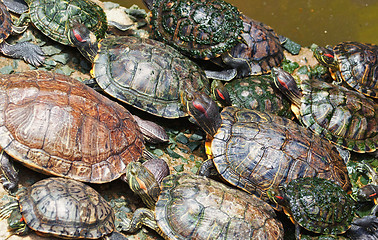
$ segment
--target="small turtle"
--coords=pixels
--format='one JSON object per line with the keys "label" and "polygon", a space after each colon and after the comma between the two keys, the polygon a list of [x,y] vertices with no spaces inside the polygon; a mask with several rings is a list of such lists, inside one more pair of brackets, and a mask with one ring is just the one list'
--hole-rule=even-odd
{"label": "small turtle", "polygon": [[236,76],[238,78],[254,75],[258,75],[270,73],[272,68],[279,66],[284,58],[284,53],[280,37],[277,35],[271,27],[248,17],[244,15],[242,15],[244,29],[241,35],[244,41],[238,43],[228,51],[222,54],[219,59],[214,59],[213,61],[218,63],[218,65],[226,65],[223,67],[235,69],[232,71],[227,70],[223,71],[213,71],[207,70],[206,73],[207,77],[210,78],[227,81],[232,79]]}
{"label": "small turtle", "polygon": [[290,109],[291,103],[284,94],[281,93],[274,85],[272,75],[261,75],[259,76],[250,76],[242,78],[238,78],[224,84],[219,81],[215,80],[211,84],[212,93],[217,101],[221,103],[222,106],[232,105],[241,108],[257,110],[263,112],[273,113],[277,115],[291,119],[293,119],[294,115]]}
{"label": "small turtle", "polygon": [[332,76],[338,83],[345,82],[351,87],[366,95],[374,98],[378,98],[378,46],[374,44],[367,44],[356,42],[346,41],[348,42],[342,42],[333,47],[328,46],[325,48],[319,47],[313,52],[318,61],[329,68]]}
{"label": "small turtle", "polygon": [[187,112],[184,108],[182,102],[187,98],[181,97],[187,93],[202,93],[203,97],[210,98],[210,84],[203,71],[192,61],[173,48],[161,42],[151,39],[146,39],[128,36],[116,37],[108,37],[97,42],[95,37],[83,24],[73,21],[70,33],[70,39],[74,44],[89,61],[93,62],[93,68],[91,72],[97,83],[106,93],[121,101],[154,115],[166,118],[175,118],[188,116]]}
{"label": "small turtle", "polygon": [[151,23],[154,34],[157,39],[170,45],[187,55],[194,58],[207,59],[217,57],[237,44],[241,39],[241,34],[243,30],[243,25],[242,16],[238,9],[230,4],[222,0],[212,0],[208,1],[200,0],[180,0],[176,1],[168,0],[143,0],[145,4],[152,12]]}
{"label": "small turtle", "polygon": [[[214,166],[223,179],[233,185],[267,200],[266,191],[271,187],[286,183],[293,179],[305,177],[318,177],[332,180],[338,183],[343,189],[350,191],[351,186],[344,160],[335,146],[328,141],[318,136],[309,130],[286,118],[280,117],[275,115],[247,109],[240,109],[232,106],[224,108],[221,114],[215,109],[210,108],[207,103],[200,99],[194,99],[188,102],[188,110],[198,123],[208,134],[209,140],[206,144],[206,151],[210,158],[202,164],[199,170],[199,175],[210,175],[209,169]],[[276,208],[280,207],[272,203]]]}
{"label": "small turtle", "polygon": [[[65,75],[43,71],[31,71],[23,73],[4,75],[0,75],[0,93],[1,97],[0,146],[3,150],[3,154],[7,154],[31,169],[44,173],[73,179],[86,182],[97,183],[109,182],[118,178],[125,173],[126,166],[129,162],[139,160],[145,151],[144,139],[140,129],[134,117],[125,108],[103,96],[84,84]],[[7,166],[1,165],[7,170],[3,172],[11,171]]]}
{"label": "small turtle", "polygon": [[1,210],[3,216],[8,215],[9,230],[14,234],[25,235],[30,228],[40,235],[45,236],[50,236],[67,239],[89,239],[128,240],[125,236],[120,233],[116,232],[114,224],[115,216],[113,209],[107,201],[96,191],[92,188],[80,182],[68,179],[51,177],[37,182],[28,188],[20,191],[17,195],[18,201],[10,204]]}
{"label": "small turtle", "polygon": [[276,67],[272,72],[274,76],[276,86],[293,102],[292,109],[297,117],[305,126],[321,136],[349,150],[357,152],[375,152],[378,146],[378,106],[373,99],[369,98],[358,92],[350,90],[341,86],[332,84],[316,79],[306,79],[302,80],[298,87],[296,82],[290,74]]}
{"label": "small turtle", "polygon": [[48,37],[64,45],[72,45],[68,38],[69,24],[70,20],[75,19],[86,25],[96,36],[99,40],[104,37],[107,29],[108,28],[107,23],[106,15],[103,9],[98,5],[92,1],[88,0],[25,0],[29,7],[29,11],[21,15],[17,25],[22,25],[26,22],[31,21],[35,27]]}
{"label": "small turtle", "polygon": [[11,16],[3,2],[0,1],[0,52],[6,56],[14,58],[20,58],[31,64],[36,67],[37,67],[43,64],[45,58],[44,53],[40,47],[34,44],[27,42],[21,42],[14,45],[10,45],[5,41],[9,36],[11,34],[15,33],[19,34],[25,31],[27,29],[24,27],[18,27],[13,24]]}
{"label": "small turtle", "polygon": [[183,239],[195,239],[199,240],[212,239],[264,239],[268,240],[283,239],[283,226],[276,218],[274,210],[266,203],[256,197],[208,178],[201,176],[186,174],[170,175],[164,178],[161,184],[161,190],[155,182],[154,177],[150,171],[139,163],[129,163],[126,176],[131,189],[140,196],[150,209],[140,208],[135,211],[128,231],[133,232],[140,228],[143,224],[155,230],[166,239],[174,240]]}
{"label": "small turtle", "polygon": [[287,185],[284,185],[279,188],[268,189],[267,193],[271,200],[276,202],[283,207],[284,211],[290,218],[296,227],[295,233],[296,239],[300,239],[300,226],[310,231],[317,233],[335,235],[345,233],[350,227],[355,215],[355,202],[340,186],[331,181],[315,177],[292,179]]}

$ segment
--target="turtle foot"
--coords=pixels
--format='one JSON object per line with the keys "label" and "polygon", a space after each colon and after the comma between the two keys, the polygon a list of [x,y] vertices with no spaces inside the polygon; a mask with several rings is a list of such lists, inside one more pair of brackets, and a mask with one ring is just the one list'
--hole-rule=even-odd
{"label": "turtle foot", "polygon": [[5,42],[3,42],[0,46],[1,51],[5,56],[9,56],[9,57],[22,59],[28,63],[29,63],[34,66],[37,67],[43,64],[45,59],[44,53],[40,47],[34,44],[28,42],[24,42],[13,45],[11,45]]}

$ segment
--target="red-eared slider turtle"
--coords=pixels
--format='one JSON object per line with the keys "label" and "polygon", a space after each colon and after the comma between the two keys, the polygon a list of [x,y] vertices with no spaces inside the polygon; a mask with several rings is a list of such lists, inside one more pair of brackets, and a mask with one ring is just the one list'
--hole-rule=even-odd
{"label": "red-eared slider turtle", "polygon": [[354,218],[355,204],[354,200],[338,185],[331,181],[315,177],[301,178],[292,180],[286,185],[279,188],[274,188],[267,191],[270,198],[282,206],[285,212],[290,218],[296,226],[296,237],[300,240],[300,231],[299,226],[316,233],[336,235],[344,233],[349,229]]}
{"label": "red-eared slider turtle", "polygon": [[101,7],[92,1],[88,0],[25,0],[29,7],[29,11],[21,15],[17,25],[21,25],[30,20],[36,28],[40,30],[43,34],[60,43],[66,45],[72,45],[68,38],[69,24],[70,20],[75,19],[86,25],[95,35],[99,39],[103,38],[107,29],[107,21],[105,12]]}
{"label": "red-eared slider turtle", "polygon": [[[241,108],[251,109],[266,112],[273,113],[277,115],[292,119],[294,116],[290,109],[291,103],[284,94],[281,93],[274,85],[272,77],[269,75],[262,75],[260,76],[250,76],[242,78],[238,78],[224,84],[223,85],[220,81],[214,80],[211,85],[212,93],[217,101],[221,103],[222,106],[232,105]],[[224,99],[229,99],[230,102],[225,102]]]}
{"label": "red-eared slider turtle", "polygon": [[293,103],[292,108],[296,116],[305,126],[323,137],[328,139],[336,144],[356,152],[374,152],[378,146],[378,106],[373,99],[369,98],[358,92],[350,90],[341,86],[332,84],[316,79],[303,80],[298,87],[293,77],[288,73],[278,68],[273,71],[275,78],[275,83],[278,88],[291,99]]}
{"label": "red-eared slider turtle", "polygon": [[191,57],[203,59],[208,59],[216,57],[233,47],[237,42],[241,41],[241,35],[243,28],[243,22],[241,18],[241,14],[236,7],[222,0],[212,0],[208,1],[200,0],[180,0],[176,1],[168,0],[144,0],[145,5],[152,11],[151,23],[154,34],[157,39],[170,45],[187,55]]}
{"label": "red-eared slider turtle", "polygon": [[114,221],[115,217],[114,211],[108,202],[96,191],[92,188],[80,182],[68,179],[60,178],[49,178],[39,181],[28,188],[22,190],[17,194],[18,202],[9,205],[2,209],[2,215],[10,214],[8,219],[9,229],[14,234],[24,235],[28,229],[32,229],[42,236],[50,236],[67,239],[98,239],[107,236],[106,239],[113,240],[120,239],[128,239],[121,234],[115,231]]}
{"label": "red-eared slider turtle", "polygon": [[228,51],[222,54],[220,58],[215,60],[213,60],[219,64],[226,64],[225,68],[233,68],[237,73],[228,70],[219,72],[215,71],[206,71],[206,75],[210,78],[222,80],[231,80],[235,74],[239,77],[243,77],[253,75],[258,75],[270,73],[271,69],[274,67],[280,66],[282,61],[284,58],[284,53],[280,38],[271,27],[248,17],[244,15],[242,16],[244,29],[241,35],[244,41],[238,43]]}
{"label": "red-eared slider turtle", "polygon": [[4,152],[28,167],[40,172],[52,175],[60,176],[86,182],[97,183],[109,182],[118,178],[125,173],[127,164],[132,161],[136,161],[141,157],[144,150],[144,140],[140,129],[132,115],[122,106],[110,100],[84,84],[68,76],[42,71],[32,71],[24,73],[5,75],[0,75],[0,91],[1,99],[0,104],[1,108],[0,115],[0,146]]}
{"label": "red-eared slider turtle", "polygon": [[342,42],[333,47],[328,46],[325,48],[319,47],[314,51],[314,55],[318,60],[321,63],[328,67],[329,67],[332,77],[339,83],[345,81],[349,86],[366,95],[374,98],[378,98],[378,46],[373,44],[367,44],[356,42]]}
{"label": "red-eared slider turtle", "polygon": [[72,31],[70,31],[70,39],[78,48],[87,59],[93,62],[92,76],[96,79],[97,84],[107,93],[112,96],[135,107],[152,114],[167,118],[175,118],[187,116],[188,114],[183,107],[182,100],[186,99],[180,96],[185,92],[200,92],[206,95],[210,95],[210,87],[209,82],[204,73],[195,63],[170,46],[155,40],[127,36],[119,37],[109,37],[97,42],[95,38],[91,32],[81,24],[77,22],[73,22]]}
{"label": "red-eared slider turtle", "polygon": [[14,58],[21,58],[34,66],[40,66],[44,61],[44,54],[41,48],[34,44],[27,42],[18,43],[14,45],[10,45],[5,41],[10,34],[17,33],[22,33],[26,28],[21,27],[17,27],[13,24],[11,16],[3,2],[0,1],[0,52],[6,56]]}
{"label": "red-eared slider turtle", "polygon": [[318,177],[332,180],[338,183],[344,189],[349,191],[351,187],[346,166],[337,148],[328,141],[318,136],[309,130],[286,118],[280,117],[275,115],[247,109],[239,109],[233,106],[224,108],[221,114],[209,108],[207,103],[196,98],[189,102],[188,108],[199,125],[208,133],[210,141],[208,141],[206,150],[210,159],[204,162],[199,170],[199,174],[208,176],[210,167],[215,166],[222,178],[233,185],[267,200],[266,189],[286,183],[293,179],[305,177]]}
{"label": "red-eared slider turtle", "polygon": [[155,230],[166,239],[174,240],[179,239],[194,239],[198,240],[213,239],[264,239],[268,240],[283,239],[283,226],[276,218],[275,212],[268,204],[254,196],[239,190],[202,176],[185,174],[171,175],[164,178],[161,184],[161,190],[155,182],[152,174],[139,163],[130,163],[128,167],[126,177],[132,190],[136,192],[142,198],[149,208],[141,208],[136,210],[127,231],[136,231],[143,224]]}

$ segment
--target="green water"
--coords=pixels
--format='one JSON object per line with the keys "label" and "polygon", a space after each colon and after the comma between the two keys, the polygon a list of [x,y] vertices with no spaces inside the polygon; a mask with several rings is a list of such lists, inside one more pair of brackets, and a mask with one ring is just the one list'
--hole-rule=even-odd
{"label": "green water", "polygon": [[[342,41],[350,40],[378,44],[378,0],[275,0],[261,1],[253,0],[227,0],[231,3],[238,7],[242,12],[248,16],[271,26],[278,33],[288,37],[304,46],[308,46],[315,42],[317,45],[335,44]],[[126,7],[136,4],[141,7],[145,8],[141,0],[112,0]]]}

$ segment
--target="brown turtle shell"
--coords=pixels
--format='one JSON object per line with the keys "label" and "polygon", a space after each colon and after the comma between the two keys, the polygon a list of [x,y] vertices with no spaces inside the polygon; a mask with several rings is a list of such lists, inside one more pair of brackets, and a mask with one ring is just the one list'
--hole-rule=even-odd
{"label": "brown turtle shell", "polygon": [[8,37],[12,32],[12,20],[11,16],[3,2],[0,2],[0,27],[1,25],[0,32],[0,43],[7,39]]}
{"label": "brown turtle shell", "polygon": [[125,108],[103,96],[75,79],[60,74],[50,73],[43,71],[31,71],[25,73],[6,75],[0,75],[0,147],[11,156],[25,165],[37,171],[48,174],[70,178],[81,181],[96,183],[109,182],[119,177],[124,173],[129,162],[138,160],[142,153],[144,146],[143,137],[138,126],[132,116]]}

